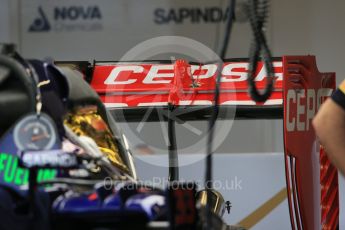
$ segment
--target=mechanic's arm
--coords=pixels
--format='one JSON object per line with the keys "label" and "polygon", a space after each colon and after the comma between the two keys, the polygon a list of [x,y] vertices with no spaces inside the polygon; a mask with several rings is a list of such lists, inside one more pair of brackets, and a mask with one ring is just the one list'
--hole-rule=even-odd
{"label": "mechanic's arm", "polygon": [[[341,85],[340,88],[322,105],[316,116],[313,120],[313,125],[317,135],[319,138],[321,143],[324,147],[332,163],[345,175],[345,94],[341,90]],[[345,87],[345,82],[341,84]]]}

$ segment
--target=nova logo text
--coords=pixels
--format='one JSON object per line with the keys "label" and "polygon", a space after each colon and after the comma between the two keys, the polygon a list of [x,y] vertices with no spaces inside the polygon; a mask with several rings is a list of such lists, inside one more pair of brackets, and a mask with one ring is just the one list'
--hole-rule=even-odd
{"label": "nova logo text", "polygon": [[34,20],[29,27],[29,32],[46,32],[53,31],[57,32],[74,31],[94,31],[104,29],[101,22],[102,18],[102,12],[98,6],[74,6],[58,6],[50,8],[46,7],[44,11],[42,6],[38,7],[38,16]]}

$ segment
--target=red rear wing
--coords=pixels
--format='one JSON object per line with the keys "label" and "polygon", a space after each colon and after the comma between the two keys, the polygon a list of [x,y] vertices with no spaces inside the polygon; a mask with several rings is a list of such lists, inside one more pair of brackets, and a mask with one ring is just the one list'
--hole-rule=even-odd
{"label": "red rear wing", "polygon": [[[176,105],[177,114],[182,120],[191,119],[205,119],[209,117],[214,95],[215,81],[217,73],[217,64],[191,64],[181,61],[175,63],[167,62],[104,62],[96,63],[93,70],[93,76],[91,82],[92,87],[97,91],[105,105],[111,112],[117,120],[136,121],[141,119],[148,109],[150,110],[149,117],[145,117],[147,121],[159,119],[154,108],[166,110],[168,103]],[[282,59],[278,58],[274,61],[274,65],[276,80],[275,89],[270,99],[264,103],[257,103],[253,102],[247,92],[247,84],[246,80],[248,65],[248,61],[243,59],[229,60],[224,62],[222,68],[222,79],[220,99],[220,114],[218,118],[228,119],[227,114],[235,110],[236,114],[235,118],[282,118],[283,114],[283,105],[282,82],[283,72]],[[264,89],[265,85],[266,71],[262,63],[260,63],[256,75],[256,80],[258,89]]]}
{"label": "red rear wing", "polygon": [[[180,97],[177,105],[211,105],[213,98],[213,93],[215,86],[215,80],[217,68],[217,64],[193,65],[189,65],[191,76],[188,71],[184,71],[183,68],[188,68],[188,64],[184,66],[183,62],[176,64],[138,63],[97,63],[94,69],[94,77],[91,84],[100,95],[109,95],[105,99],[106,106],[111,107],[130,107],[160,105],[167,105],[169,96],[172,92],[174,86],[174,82],[177,82],[181,88]],[[248,66],[248,62],[244,61],[230,61],[224,63],[222,69],[221,99],[220,105],[255,105],[248,95],[247,91],[246,74]],[[274,62],[277,79],[275,91],[271,99],[266,102],[267,105],[271,104],[278,105],[282,105],[282,63],[281,60]],[[266,72],[261,62],[256,77],[257,84],[259,88],[263,88],[265,83]],[[196,85],[192,85],[192,78]],[[173,81],[178,78],[179,81]]]}
{"label": "red rear wing", "polygon": [[[236,111],[235,118],[247,118],[284,119],[284,136],[287,188],[292,229],[337,229],[339,215],[337,171],[330,163],[315,135],[311,122],[322,102],[329,96],[335,87],[335,73],[319,73],[314,56],[285,56],[274,60],[275,82],[275,88],[270,98],[264,103],[254,103],[247,92],[247,81],[248,61],[243,59],[225,60],[222,66],[222,83],[220,89],[220,118],[229,119],[226,115],[228,110]],[[92,68],[91,84],[107,107],[117,120],[125,119],[126,122],[140,120],[147,115],[146,111],[150,109],[150,118],[145,117],[146,120],[158,120],[153,110],[166,110],[169,103],[175,105],[177,110],[181,110],[180,116],[184,119],[208,119],[211,111],[217,68],[217,64],[203,64],[187,63],[181,59],[173,63],[168,61],[162,62],[96,62]],[[265,88],[266,70],[260,62],[255,79],[259,90]]]}

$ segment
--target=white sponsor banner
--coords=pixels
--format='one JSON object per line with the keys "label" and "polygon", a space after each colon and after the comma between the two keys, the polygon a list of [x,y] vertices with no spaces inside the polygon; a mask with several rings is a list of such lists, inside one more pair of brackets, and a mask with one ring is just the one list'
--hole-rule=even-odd
{"label": "white sponsor banner", "polygon": [[[47,0],[34,0],[30,1],[21,1],[20,8],[16,13],[20,12],[19,34],[21,51],[25,56],[40,58],[50,56],[60,60],[113,60],[118,59],[132,47],[145,40],[159,36],[173,35],[189,37],[203,43],[213,49],[217,50],[217,41],[222,39],[223,30],[228,13],[227,1],[191,0],[140,0],[104,0],[100,1],[90,0],[61,0],[57,1]],[[231,41],[231,57],[245,57],[248,53],[251,35],[248,23],[239,23],[234,26],[234,35]]]}

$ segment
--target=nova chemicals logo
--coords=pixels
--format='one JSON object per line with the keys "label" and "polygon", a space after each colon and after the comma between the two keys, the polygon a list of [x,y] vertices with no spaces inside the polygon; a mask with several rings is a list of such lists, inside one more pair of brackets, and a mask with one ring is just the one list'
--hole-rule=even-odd
{"label": "nova chemicals logo", "polygon": [[31,32],[40,32],[49,31],[51,28],[50,24],[42,8],[43,7],[38,7],[38,17],[34,19],[33,23],[30,25],[29,30]]}
{"label": "nova chemicals logo", "polygon": [[102,15],[100,9],[96,6],[90,6],[86,7],[80,6],[72,6],[70,7],[58,7],[54,8],[54,19],[57,20],[69,20],[73,21],[78,20],[85,20],[83,21],[89,20],[89,21],[102,19]]}
{"label": "nova chemicals logo", "polygon": [[98,6],[78,6],[75,5],[71,6],[58,6],[42,9],[42,6],[38,7],[38,16],[34,19],[33,23],[29,27],[29,32],[47,32],[51,31],[58,32],[86,31],[95,31],[103,29],[102,20],[102,12]]}

